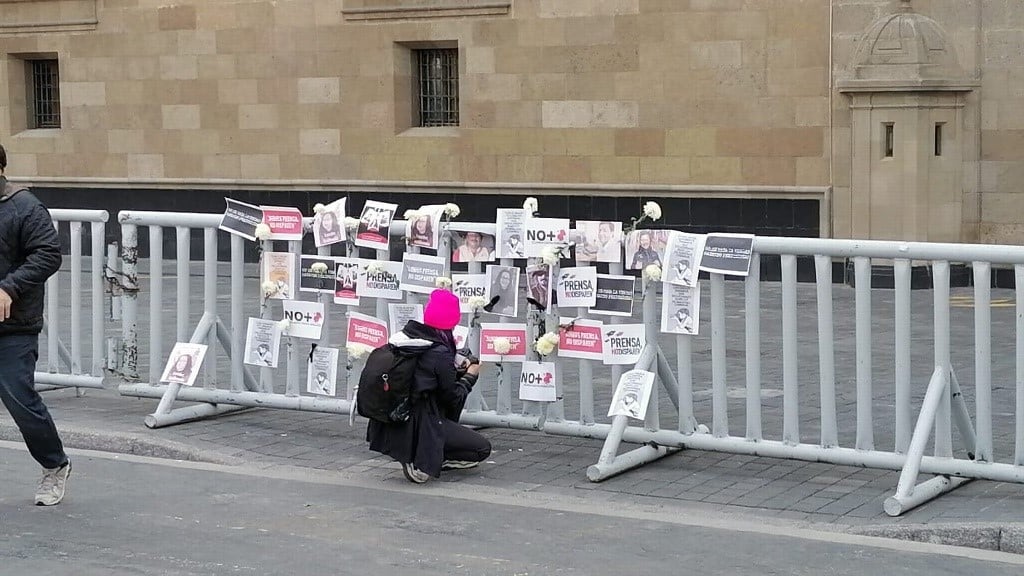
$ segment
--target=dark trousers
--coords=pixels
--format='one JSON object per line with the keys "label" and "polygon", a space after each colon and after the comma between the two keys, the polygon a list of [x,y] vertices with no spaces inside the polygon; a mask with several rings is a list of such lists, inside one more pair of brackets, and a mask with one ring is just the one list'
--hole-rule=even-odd
{"label": "dark trousers", "polygon": [[0,335],[0,399],[11,415],[19,429],[31,454],[39,464],[48,469],[58,468],[64,465],[68,460],[54,423],[40,396],[34,389],[34,373],[38,355],[38,343],[39,339],[37,335]]}
{"label": "dark trousers", "polygon": [[443,419],[443,428],[445,441],[444,446],[444,460],[452,460],[472,462],[480,462],[486,459],[491,453],[491,445],[489,441],[477,432],[448,419]]}

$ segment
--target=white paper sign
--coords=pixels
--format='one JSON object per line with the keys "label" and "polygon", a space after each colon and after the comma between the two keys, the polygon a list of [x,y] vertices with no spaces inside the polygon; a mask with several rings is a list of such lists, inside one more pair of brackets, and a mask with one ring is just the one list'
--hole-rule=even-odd
{"label": "white paper sign", "polygon": [[463,313],[472,313],[473,309],[470,305],[470,300],[475,297],[486,298],[487,288],[487,278],[486,274],[454,274],[452,277],[453,286],[451,291],[460,299],[460,311]]}
{"label": "white paper sign", "polygon": [[513,266],[488,265],[486,270],[487,280],[487,289],[485,297],[489,304],[496,296],[498,299],[490,310],[492,314],[503,316],[514,317],[518,316],[519,276],[520,268]]}
{"label": "white paper sign", "polygon": [[255,233],[257,226],[263,222],[263,212],[260,207],[230,199],[225,197],[226,207],[219,229],[232,234],[240,236],[250,241],[256,241]]}
{"label": "white paper sign", "polygon": [[618,384],[607,416],[611,417],[621,415],[640,420],[645,418],[655,378],[655,373],[640,370],[633,370],[623,373]]}
{"label": "white paper sign", "polygon": [[339,353],[338,349],[322,347],[318,347],[312,352],[307,368],[307,392],[312,394],[335,397]]}
{"label": "white paper sign", "polygon": [[390,334],[396,334],[402,330],[407,325],[410,320],[422,322],[423,318],[423,304],[388,303]]}
{"label": "white paper sign", "polygon": [[590,309],[590,313],[597,315],[620,316],[628,317],[632,315],[635,291],[635,278],[631,276],[607,275],[597,274],[597,292],[595,305]]}
{"label": "white paper sign", "polygon": [[289,320],[290,324],[286,334],[291,337],[315,340],[320,340],[325,317],[323,304],[319,302],[311,302],[291,300],[283,302],[283,318]]}
{"label": "white paper sign", "polygon": [[701,257],[704,250],[705,236],[680,232],[671,232],[666,250],[666,260],[663,272],[663,281],[679,285],[691,287],[696,286]]}
{"label": "white paper sign", "polygon": [[662,332],[675,334],[694,335],[698,334],[699,326],[700,300],[700,290],[699,285],[693,288],[671,284],[663,284],[661,330]]}
{"label": "white paper sign", "polygon": [[[501,362],[521,362],[525,361],[527,350],[527,328],[525,324],[513,324],[483,323],[481,327],[480,335],[479,358],[484,361]],[[507,341],[509,347],[507,351],[503,353],[495,345],[501,341]]]}
{"label": "white paper sign", "polygon": [[636,365],[646,344],[646,327],[642,324],[621,324],[617,325],[607,324],[602,327],[602,333],[604,348],[603,364],[608,365]]}
{"label": "white paper sign", "polygon": [[370,200],[365,203],[356,232],[355,245],[362,247],[384,250],[389,249],[391,223],[398,207],[396,204],[384,203]]}
{"label": "white paper sign", "polygon": [[289,207],[260,206],[263,213],[263,221],[271,230],[270,240],[299,241],[303,240],[304,230],[303,216],[299,208]]}
{"label": "white paper sign", "polygon": [[269,295],[270,299],[287,300],[292,299],[296,292],[295,259],[295,253],[264,252],[262,256],[261,277],[261,284],[272,284],[276,290]]}
{"label": "white paper sign", "polygon": [[353,258],[338,258],[336,266],[336,280],[334,298],[334,304],[353,306],[358,306],[360,302],[359,293],[360,276],[362,273],[363,261]]}
{"label": "white paper sign", "polygon": [[570,223],[569,219],[545,218],[536,218],[531,217],[525,219],[526,255],[529,258],[541,257],[545,248],[565,245],[568,241]]}
{"label": "white paper sign", "polygon": [[169,383],[175,383],[187,386],[192,386],[198,377],[199,371],[207,352],[207,345],[184,343],[176,343],[170,355],[160,382]]}
{"label": "white paper sign", "polygon": [[245,364],[264,367],[276,368],[278,363],[281,335],[279,323],[275,321],[256,318],[250,318],[248,323],[245,348]]}
{"label": "white paper sign", "polygon": [[525,257],[525,246],[524,242],[526,213],[521,209],[496,209],[496,228],[497,232],[496,241],[497,258],[507,258],[516,259]]}
{"label": "white paper sign", "polygon": [[747,276],[749,273],[754,235],[745,234],[716,233],[707,235],[701,262],[701,269],[713,273],[719,273],[727,275]]}
{"label": "white paper sign", "polygon": [[329,246],[345,241],[346,237],[345,221],[346,213],[346,197],[326,205],[324,211],[314,216],[313,225],[314,242],[317,247]]}
{"label": "white paper sign", "polygon": [[444,210],[444,206],[438,205],[430,205],[419,208],[418,215],[407,222],[406,236],[410,246],[432,249],[437,250],[439,241],[439,234]]}
{"label": "white paper sign", "polygon": [[464,349],[468,344],[468,339],[470,332],[470,328],[465,326],[458,325],[453,328],[453,336],[454,336],[457,349]]}
{"label": "white paper sign", "polygon": [[401,278],[401,289],[408,292],[429,294],[437,288],[435,282],[438,277],[444,277],[445,259],[441,257],[418,254],[406,252],[403,256],[403,270]]}
{"label": "white paper sign", "polygon": [[591,360],[604,360],[602,331],[603,323],[595,320],[581,319],[563,319],[561,323],[572,328],[559,330],[559,338],[558,357],[564,357]]}
{"label": "white paper sign", "polygon": [[376,261],[368,264],[363,270],[363,275],[357,287],[357,296],[379,298],[393,300],[399,300],[403,298],[403,293],[400,288],[400,284],[403,268],[403,262]]}
{"label": "white paper sign", "polygon": [[607,221],[578,221],[575,226],[577,231],[575,252],[577,263],[598,262],[622,263],[622,223]]}
{"label": "white paper sign", "polygon": [[564,268],[560,271],[556,285],[557,291],[557,302],[559,307],[579,307],[590,308],[596,304],[597,287],[597,267],[582,267]]}
{"label": "white paper sign", "polygon": [[520,379],[519,394],[519,399],[525,401],[552,402],[557,401],[555,364],[550,362],[531,362],[523,362]]}

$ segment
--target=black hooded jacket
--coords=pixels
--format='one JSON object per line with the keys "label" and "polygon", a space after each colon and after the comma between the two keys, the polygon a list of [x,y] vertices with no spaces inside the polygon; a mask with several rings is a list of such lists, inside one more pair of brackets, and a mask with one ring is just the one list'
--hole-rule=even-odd
{"label": "black hooded jacket", "polygon": [[467,397],[478,377],[468,374],[458,377],[455,365],[455,343],[451,333],[435,329],[411,320],[405,328],[391,339],[392,344],[403,348],[423,350],[415,370],[412,394],[413,407],[410,419],[404,423],[386,424],[372,420],[368,423],[367,438],[371,450],[390,456],[402,463],[413,463],[417,469],[438,478],[443,463],[445,439],[442,422],[446,418],[458,422]]}
{"label": "black hooded jacket", "polygon": [[13,301],[10,318],[0,323],[0,336],[15,334],[39,334],[43,327],[43,315],[45,282],[60,268],[62,261],[58,237],[48,210],[36,197],[27,190],[10,184],[5,177],[0,176],[0,289],[7,293]]}

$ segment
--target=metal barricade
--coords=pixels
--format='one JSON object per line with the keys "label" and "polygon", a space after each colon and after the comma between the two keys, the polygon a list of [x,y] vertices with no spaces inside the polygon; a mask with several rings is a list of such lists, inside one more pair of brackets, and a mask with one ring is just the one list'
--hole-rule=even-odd
{"label": "metal barricade", "polygon": [[[104,387],[105,353],[104,270],[105,262],[105,232],[108,212],[100,210],[81,210],[53,209],[49,211],[56,229],[61,230],[61,223],[66,223],[70,241],[70,254],[65,259],[65,266],[47,281],[44,323],[46,348],[41,368],[34,375],[39,390],[57,388],[100,388]],[[84,272],[83,238],[86,234],[87,223],[90,241],[88,273]],[[88,302],[90,332],[84,331],[83,310]],[[91,348],[90,364],[83,363],[83,345]],[[87,300],[83,283],[85,276],[89,279]],[[62,302],[69,302],[70,314],[66,315]],[[70,345],[63,339],[62,335],[70,335]],[[71,279],[64,283],[64,273]]]}

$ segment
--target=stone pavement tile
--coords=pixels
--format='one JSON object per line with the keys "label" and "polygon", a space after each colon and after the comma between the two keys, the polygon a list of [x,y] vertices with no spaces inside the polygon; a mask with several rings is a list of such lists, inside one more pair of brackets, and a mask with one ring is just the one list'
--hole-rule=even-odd
{"label": "stone pavement tile", "polygon": [[817,497],[808,497],[796,502],[790,509],[802,512],[816,512],[828,505],[834,503],[835,500]]}

